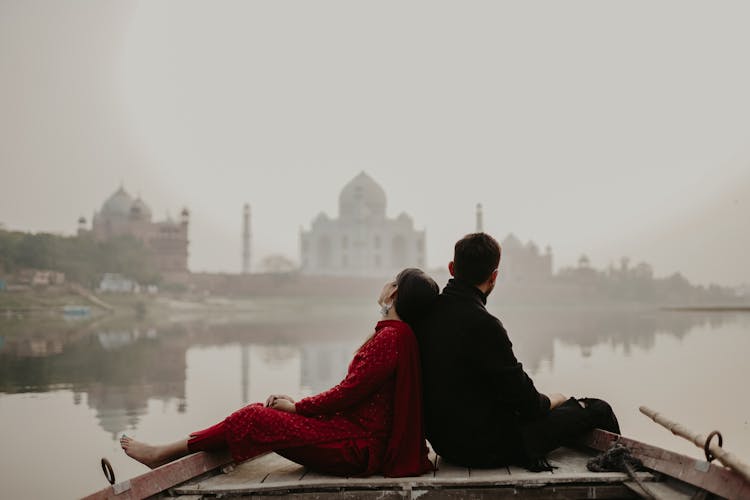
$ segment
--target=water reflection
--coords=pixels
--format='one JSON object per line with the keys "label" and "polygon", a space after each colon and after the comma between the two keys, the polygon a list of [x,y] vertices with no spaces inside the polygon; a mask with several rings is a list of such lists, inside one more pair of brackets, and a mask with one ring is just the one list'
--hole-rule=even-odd
{"label": "water reflection", "polygon": [[[144,472],[141,466],[121,454],[115,440],[124,430],[146,440],[165,441],[210,425],[238,407],[278,391],[299,397],[325,390],[340,381],[356,348],[370,334],[376,320],[370,304],[339,307],[280,301],[243,317],[222,316],[157,323],[123,320],[63,322],[0,321],[0,416],[6,425],[0,430],[0,440],[18,451],[11,460],[0,456],[5,473],[1,476],[12,492],[27,493],[31,481],[26,471],[39,467],[59,474],[70,489],[63,492],[56,485],[39,484],[39,496],[78,496],[103,486],[97,459],[107,456],[123,478]],[[595,309],[510,307],[490,304],[490,309],[503,320],[519,357],[541,390],[605,397],[614,405],[626,434],[688,454],[698,455],[691,445],[682,443],[638,414],[637,405],[650,404],[701,432],[720,427],[733,451],[744,457],[750,452],[750,403],[740,398],[726,398],[726,392],[749,376],[743,354],[750,348],[750,318],[741,315],[673,312],[625,308]],[[704,361],[715,358],[721,365],[720,377]],[[37,452],[52,439],[59,445]]]}
{"label": "water reflection", "polygon": [[[258,321],[248,320],[194,321],[172,324],[119,323],[115,324],[88,323],[80,325],[28,324],[23,332],[5,336],[0,348],[0,393],[42,392],[63,388],[71,389],[76,406],[83,401],[94,410],[100,427],[114,438],[123,430],[137,428],[140,418],[148,412],[150,400],[174,406],[179,414],[187,412],[190,404],[201,404],[186,398],[187,353],[189,349],[228,345],[239,348],[240,363],[236,375],[242,394],[227,396],[238,403],[246,404],[259,397],[252,388],[254,382],[262,381],[264,386],[273,385],[273,373],[281,366],[296,396],[320,392],[336,384],[344,374],[355,349],[373,326],[366,318],[313,316],[309,321],[279,319]],[[736,320],[736,316],[699,313],[682,313],[637,309],[567,309],[509,308],[495,312],[501,317],[513,340],[517,354],[531,373],[537,372],[543,364],[554,367],[555,341],[577,347],[583,357],[590,356],[594,346],[606,345],[613,349],[621,348],[626,357],[635,345],[642,350],[651,350],[658,332],[681,339],[695,326],[719,327],[724,322]]]}
{"label": "water reflection", "polygon": [[608,309],[585,309],[567,308],[561,309],[510,308],[494,311],[502,320],[513,343],[517,355],[529,371],[536,372],[543,362],[554,366],[554,345],[557,340],[566,345],[577,346],[584,357],[589,356],[595,346],[604,344],[610,346],[612,350],[622,348],[624,356],[629,356],[634,346],[646,351],[653,348],[657,334],[662,333],[681,339],[696,327],[705,326],[717,328],[723,324],[737,320],[737,314],[691,313],[638,308]]}
{"label": "water reflection", "polygon": [[[148,412],[149,401],[159,401],[165,404],[177,404],[177,412],[184,413],[188,405],[185,395],[187,351],[192,348],[226,345],[238,345],[241,355],[241,366],[237,375],[242,387],[242,403],[249,403],[253,380],[265,378],[281,365],[294,358],[298,367],[295,374],[287,373],[296,379],[296,393],[301,394],[324,390],[339,381],[358,341],[356,337],[347,340],[346,335],[365,336],[368,330],[358,321],[329,319],[315,324],[300,322],[226,322],[214,323],[199,321],[167,325],[122,324],[116,325],[86,324],[73,329],[69,325],[29,324],[24,334],[6,335],[0,347],[0,393],[43,392],[65,388],[73,391],[73,405],[85,401],[95,411],[100,426],[114,437],[125,429],[137,427],[139,418]],[[345,338],[330,340],[332,330]]]}

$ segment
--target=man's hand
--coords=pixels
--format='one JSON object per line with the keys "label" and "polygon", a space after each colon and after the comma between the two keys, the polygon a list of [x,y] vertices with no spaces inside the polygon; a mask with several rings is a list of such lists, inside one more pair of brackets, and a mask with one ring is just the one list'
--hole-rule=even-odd
{"label": "man's hand", "polygon": [[270,406],[270,408],[290,413],[296,413],[296,408],[295,403],[291,402],[290,400],[286,399],[277,398]]}
{"label": "man's hand", "polygon": [[266,401],[266,407],[272,407],[273,403],[278,400],[285,400],[290,402],[293,404],[295,403],[294,399],[289,396],[285,395],[274,394],[269,396]]}
{"label": "man's hand", "polygon": [[558,393],[552,393],[547,396],[550,400],[550,409],[553,409],[559,406],[565,402],[568,398],[562,394]]}

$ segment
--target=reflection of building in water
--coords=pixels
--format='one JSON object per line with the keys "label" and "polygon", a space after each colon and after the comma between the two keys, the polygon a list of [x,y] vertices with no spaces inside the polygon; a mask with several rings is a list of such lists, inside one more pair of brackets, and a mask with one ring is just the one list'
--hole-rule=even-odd
{"label": "reflection of building in water", "polygon": [[250,205],[246,203],[243,208],[243,226],[242,243],[243,241],[242,250],[242,274],[247,274],[250,272],[251,258],[251,241],[250,218],[251,210]]}
{"label": "reflection of building in water", "polygon": [[412,218],[403,212],[394,219],[386,218],[386,195],[382,187],[363,171],[345,186],[339,195],[339,218],[333,219],[322,213],[315,218],[309,231],[301,231],[300,238],[302,272],[306,274],[352,276],[388,276],[406,267],[412,266],[425,267],[425,232],[415,230]]}
{"label": "reflection of building in water", "polygon": [[[140,197],[134,199],[121,187],[106,200],[99,211],[94,213],[91,231],[95,239],[101,241],[122,235],[130,235],[141,241],[152,253],[157,269],[162,272],[184,273],[188,271],[188,233],[189,212],[185,207],[182,211],[180,221],[175,221],[170,218],[159,222],[152,221],[152,211]],[[84,218],[79,218],[79,234],[86,231]]]}
{"label": "reflection of building in water", "polygon": [[116,350],[131,344],[141,338],[145,338],[152,339],[156,338],[157,334],[155,328],[141,329],[137,327],[130,329],[109,330],[97,332],[97,337],[101,345],[105,350],[110,351]]}
{"label": "reflection of building in water", "polygon": [[[246,402],[260,401],[273,392],[302,396],[325,391],[342,380],[355,351],[366,335],[367,321],[347,317],[333,309],[324,319],[299,321],[288,318],[270,323],[247,322],[212,324],[203,322],[159,327],[158,331],[147,326],[76,327],[43,325],[9,335],[0,347],[0,392],[10,393],[70,388],[73,392],[73,401],[85,401],[95,412],[100,425],[115,438],[118,433],[135,426],[149,410],[149,402],[160,401],[185,412],[187,354],[188,348],[233,345],[227,362],[231,363],[231,390],[223,387],[221,397],[239,403],[241,395]],[[560,343],[578,346],[585,352],[603,344],[627,351],[634,345],[646,351],[652,347],[657,332],[681,338],[697,326],[709,324],[713,327],[727,321],[738,321],[736,316],[716,314],[690,314],[634,309],[512,308],[503,306],[497,313],[507,328],[519,359],[532,375],[547,363],[554,365],[555,347]],[[45,348],[45,357],[29,357],[33,345],[53,341],[54,348]],[[206,392],[197,392],[191,399],[197,405],[205,404]],[[326,337],[333,330],[353,334]],[[217,390],[209,382],[198,390]],[[208,368],[208,377],[216,368]]]}
{"label": "reflection of building in water", "polygon": [[596,346],[607,345],[614,349],[620,347],[627,356],[634,346],[646,351],[654,347],[656,333],[665,333],[681,339],[695,328],[704,325],[736,319],[726,315],[695,315],[665,311],[597,308],[591,309],[556,308],[550,309],[526,308],[506,308],[499,316],[507,330],[516,355],[530,373],[536,372],[544,362],[548,362],[554,366],[555,343],[578,346],[582,356],[586,357]]}
{"label": "reflection of building in water", "polygon": [[348,365],[353,357],[358,344],[350,342],[327,342],[323,343],[306,343],[301,346],[302,355],[301,384],[303,391],[308,394],[316,394],[337,385],[346,375]]}
{"label": "reflection of building in water", "polygon": [[149,400],[157,400],[176,403],[178,411],[184,411],[185,390],[186,350],[190,340],[180,334],[161,339],[153,327],[110,327],[95,332],[84,325],[76,329],[40,326],[38,330],[32,329],[18,339],[8,343],[0,351],[0,392],[35,391],[68,388],[74,392],[74,403],[80,402],[85,393],[89,408],[94,410],[102,428],[111,433],[113,438],[129,426],[134,426],[147,411]]}
{"label": "reflection of building in water", "polygon": [[[15,340],[8,343],[8,350],[12,349],[15,355],[19,357],[46,357],[56,355],[62,353],[63,349],[63,340],[55,338],[29,338],[25,339]],[[0,347],[2,347],[2,342],[0,342]]]}
{"label": "reflection of building in water", "polygon": [[150,396],[149,392],[150,387],[139,385],[134,385],[119,387],[113,387],[102,384],[94,384],[86,389],[88,406],[96,411],[96,417],[100,427],[111,435],[112,439],[116,439],[120,433],[128,429],[132,429],[136,427],[141,417],[147,413],[147,403]]}
{"label": "reflection of building in water", "polygon": [[524,245],[516,236],[511,233],[501,242],[502,252],[500,279],[509,284],[529,284],[546,282],[552,279],[553,273],[553,260],[551,248],[547,246],[543,255],[534,242],[530,241]]}
{"label": "reflection of building in water", "polygon": [[89,362],[97,375],[96,382],[85,387],[89,407],[95,410],[101,427],[112,435],[113,439],[122,431],[136,426],[141,416],[147,413],[149,401],[154,400],[176,403],[178,412],[185,412],[185,401],[186,343],[182,341],[161,341],[155,328],[112,328],[97,332],[96,337],[102,349],[96,357]]}
{"label": "reflection of building in water", "polygon": [[296,346],[284,345],[271,345],[249,344],[242,346],[241,352],[242,361],[241,365],[242,397],[244,403],[263,401],[271,394],[286,394],[293,395],[299,392],[300,369],[301,363],[299,350]]}

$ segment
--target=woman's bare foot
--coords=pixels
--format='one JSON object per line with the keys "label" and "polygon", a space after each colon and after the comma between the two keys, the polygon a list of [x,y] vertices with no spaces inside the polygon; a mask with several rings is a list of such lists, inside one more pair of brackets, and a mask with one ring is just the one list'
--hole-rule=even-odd
{"label": "woman's bare foot", "polygon": [[183,440],[167,445],[156,446],[137,441],[123,434],[120,440],[121,447],[127,455],[152,469],[159,467],[165,464],[188,454],[187,445],[187,440]]}

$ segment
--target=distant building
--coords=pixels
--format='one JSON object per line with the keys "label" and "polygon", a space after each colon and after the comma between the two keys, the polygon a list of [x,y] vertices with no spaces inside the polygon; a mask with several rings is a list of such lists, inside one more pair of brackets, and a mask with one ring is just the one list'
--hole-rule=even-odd
{"label": "distant building", "polygon": [[65,281],[65,274],[61,272],[49,270],[29,269],[22,269],[17,274],[15,281],[20,284],[34,286],[39,286],[62,285]]}
{"label": "distant building", "polygon": [[502,252],[500,278],[504,282],[512,284],[535,284],[544,282],[553,278],[553,259],[551,249],[548,245],[542,254],[536,244],[530,241],[524,245],[516,236],[511,233],[501,242]]}
{"label": "distant building", "polygon": [[411,266],[424,267],[426,261],[425,248],[425,231],[415,230],[412,218],[403,212],[395,218],[387,218],[386,213],[386,195],[381,186],[365,173],[361,172],[342,189],[339,198],[339,218],[331,218],[322,212],[313,220],[310,231],[302,230],[300,234],[301,269],[304,274],[319,275],[362,276],[378,277],[392,275],[404,268]]}
{"label": "distant building", "polygon": [[251,231],[250,227],[251,215],[251,210],[250,205],[246,203],[243,208],[243,218],[242,249],[242,274],[250,274],[251,254]]}
{"label": "distant building", "polygon": [[[156,222],[152,221],[152,213],[149,207],[140,197],[133,198],[121,187],[106,200],[99,211],[94,213],[91,232],[96,240],[105,241],[120,235],[130,235],[141,241],[151,252],[157,269],[163,273],[188,273],[188,235],[189,213],[185,207],[181,212],[180,221],[169,219]],[[78,234],[85,232],[86,219],[82,217],[78,221]]]}
{"label": "distant building", "polygon": [[134,281],[119,274],[113,273],[105,273],[103,276],[98,288],[100,292],[123,293],[134,293],[139,291],[140,289],[139,285]]}

